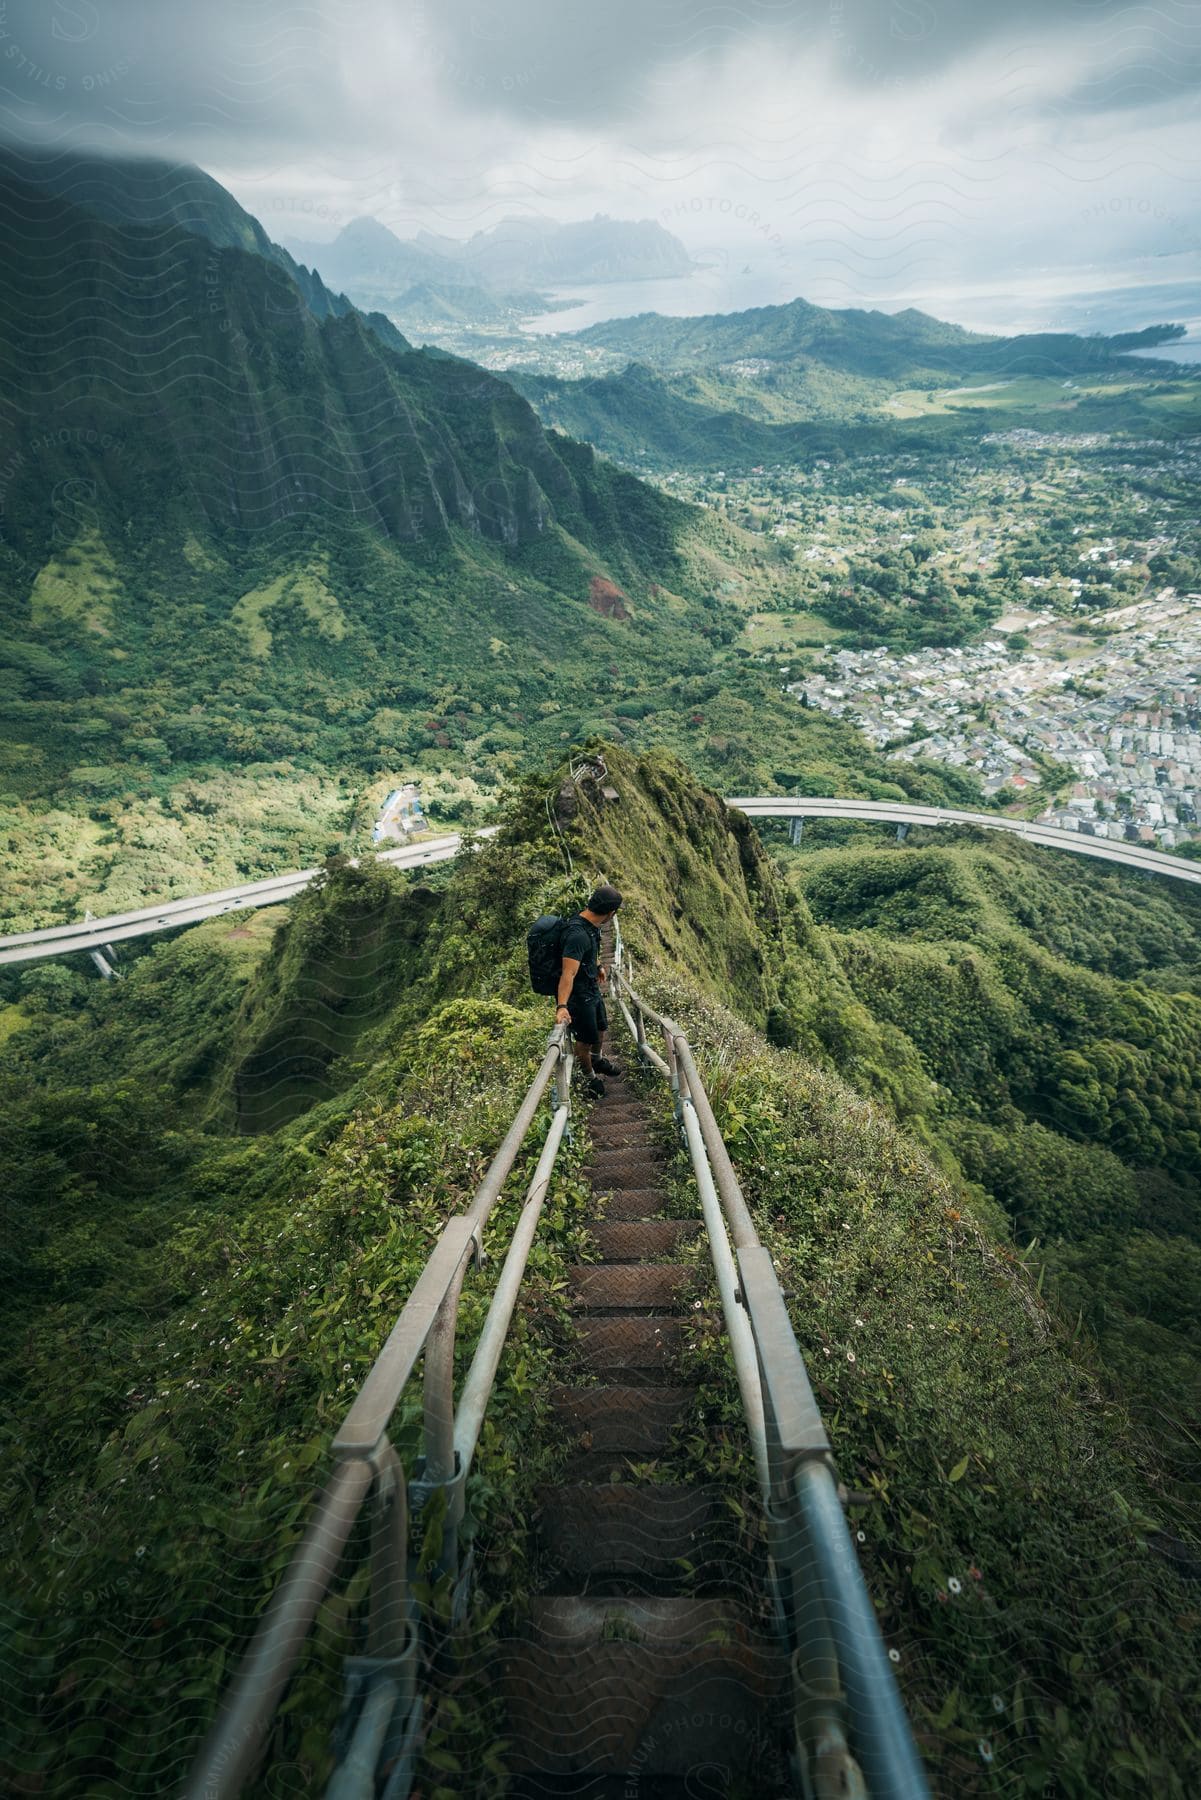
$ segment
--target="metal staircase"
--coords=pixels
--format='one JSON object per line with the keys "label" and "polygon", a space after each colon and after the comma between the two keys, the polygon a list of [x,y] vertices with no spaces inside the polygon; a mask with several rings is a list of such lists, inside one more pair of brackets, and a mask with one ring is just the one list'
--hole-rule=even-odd
{"label": "metal staircase", "polygon": [[[842,1488],[769,1254],[760,1245],[685,1034],[641,997],[616,941],[611,980],[635,1053],[669,1082],[677,1129],[691,1159],[702,1220],[665,1217],[665,1160],[631,1084],[616,1080],[592,1112],[593,1237],[601,1258],[571,1271],[578,1340],[553,1401],[575,1444],[558,1481],[544,1489],[536,1528],[539,1578],[520,1636],[503,1647],[491,1676],[509,1716],[510,1764],[519,1797],[660,1800],[749,1793],[812,1800],[929,1800],[927,1786],[846,1523]],[[423,1733],[422,1665],[441,1627],[417,1603],[408,1521],[436,1501],[442,1510],[440,1570],[454,1595],[450,1630],[461,1615],[473,1571],[459,1553],[466,1478],[571,1108],[571,1044],[557,1026],[535,1079],[467,1212],[450,1219],[332,1444],[335,1467],[195,1760],[186,1800],[220,1800],[242,1793],[260,1766],[276,1712],[325,1594],[337,1577],[361,1514],[370,1520],[370,1581],[360,1652],[348,1659],[331,1800],[407,1800]],[[676,1367],[697,1275],[671,1253],[702,1234],[710,1257],[760,1491],[741,1509],[763,1523],[749,1541],[704,1470],[685,1480],[665,1457],[696,1399]],[[548,1095],[551,1109],[540,1154],[457,1402],[452,1371],[460,1295],[497,1197]],[[392,1415],[421,1362],[424,1455],[406,1472],[388,1438]]]}
{"label": "metal staircase", "polygon": [[728,1792],[757,1769],[753,1791],[765,1800],[785,1791],[786,1765],[770,1713],[787,1689],[787,1662],[764,1600],[765,1559],[750,1554],[720,1487],[707,1480],[665,1480],[663,1463],[675,1432],[695,1411],[696,1393],[677,1373],[683,1322],[691,1313],[695,1276],[671,1254],[704,1229],[697,1219],[664,1217],[664,1157],[653,1141],[648,1110],[625,1080],[608,1078],[608,1095],[591,1113],[593,1207],[589,1230],[600,1258],[570,1272],[579,1341],[569,1379],[554,1394],[555,1408],[575,1443],[557,1484],[542,1489],[537,1534],[543,1585],[531,1604],[526,1641],[510,1649],[502,1676],[520,1800],[569,1795],[605,1800],[636,1788],[646,1800],[683,1793],[690,1773],[706,1770],[706,1792]]}

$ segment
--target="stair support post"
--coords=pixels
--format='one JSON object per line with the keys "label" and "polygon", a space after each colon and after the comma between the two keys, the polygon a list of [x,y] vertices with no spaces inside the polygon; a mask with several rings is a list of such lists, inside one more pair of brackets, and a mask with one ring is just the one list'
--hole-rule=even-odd
{"label": "stair support post", "polygon": [[393,1766],[393,1778],[407,1763],[408,1781],[396,1793],[409,1793],[422,1707],[417,1688],[419,1645],[416,1609],[408,1589],[408,1499],[404,1471],[393,1445],[384,1435],[369,1459],[376,1476],[370,1502],[373,1510],[366,1654],[345,1659],[346,1694],[335,1740],[339,1758],[326,1790],[326,1800],[374,1800],[380,1763]]}
{"label": "stair support post", "polygon": [[[414,1511],[422,1510],[438,1488],[447,1490],[440,1567],[456,1588],[460,1579],[458,1534],[464,1511],[463,1482],[455,1449],[454,1350],[458,1311],[462,1289],[470,1259],[464,1258],[439,1308],[424,1349],[424,1435],[425,1453],[421,1475],[413,1485]],[[477,1263],[481,1260],[478,1237],[474,1241]]]}

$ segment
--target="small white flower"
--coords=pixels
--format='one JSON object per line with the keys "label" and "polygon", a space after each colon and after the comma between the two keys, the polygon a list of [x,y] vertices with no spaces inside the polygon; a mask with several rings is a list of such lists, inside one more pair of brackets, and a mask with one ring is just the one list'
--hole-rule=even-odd
{"label": "small white flower", "polygon": [[135,1555],[140,1559],[145,1553],[146,1546],[142,1545],[137,1548]]}
{"label": "small white flower", "polygon": [[993,1751],[990,1741],[982,1738],[978,1742],[978,1748],[980,1756],[985,1763],[991,1763],[993,1759]]}
{"label": "small white flower", "polygon": [[999,1694],[994,1693],[991,1697],[991,1701],[994,1711],[999,1713],[1004,1710],[1004,1702],[1002,1698]]}
{"label": "small white flower", "polygon": [[899,1663],[901,1659],[901,1655],[898,1649],[892,1647],[888,1652],[889,1659],[894,1663]]}
{"label": "small white flower", "polygon": [[947,1586],[949,1591],[953,1594],[957,1594],[961,1592],[961,1581],[956,1577],[952,1576],[948,1580]]}
{"label": "small white flower", "polygon": [[860,1528],[856,1533],[856,1537],[858,1542],[862,1543],[866,1542],[866,1533]]}
{"label": "small white flower", "polygon": [[863,1328],[865,1322],[860,1318],[857,1317],[855,1321],[856,1328],[857,1327]]}
{"label": "small white flower", "polygon": [[853,1351],[848,1350],[847,1355],[847,1359],[849,1363],[854,1364],[856,1361],[856,1357]]}

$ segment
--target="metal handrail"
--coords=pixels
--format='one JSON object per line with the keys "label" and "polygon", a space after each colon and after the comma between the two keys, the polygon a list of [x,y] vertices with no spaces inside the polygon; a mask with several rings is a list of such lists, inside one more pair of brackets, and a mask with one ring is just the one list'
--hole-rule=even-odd
{"label": "metal handrail", "polygon": [[[374,1503],[366,1656],[347,1659],[359,1710],[327,1792],[330,1800],[370,1800],[382,1758],[392,1763],[389,1792],[408,1793],[395,1774],[398,1759],[411,1770],[420,1705],[416,1690],[417,1610],[408,1579],[408,1517],[441,1490],[447,1496],[440,1567],[461,1590],[458,1549],[466,1476],[473,1460],[492,1385],[558,1152],[569,1124],[572,1057],[565,1025],[551,1031],[545,1055],[505,1138],[465,1212],[449,1220],[331,1445],[337,1461],[312,1517],[232,1680],[193,1764],[184,1792],[186,1800],[224,1800],[239,1794],[258,1766],[273,1718],[361,1510]],[[472,1256],[478,1264],[483,1230],[553,1076],[554,1091],[551,1123],[483,1325],[457,1410],[453,1394],[453,1354],[460,1292]],[[424,1354],[424,1458],[408,1481],[386,1431],[402,1392]]]}
{"label": "metal handrail", "polygon": [[[613,968],[614,991],[641,1057],[671,1080],[677,1118],[698,1182],[722,1305],[764,1503],[778,1624],[791,1653],[796,1765],[806,1800],[830,1793],[861,1800],[929,1800],[929,1789],[873,1607],[851,1540],[829,1442],[770,1254],[760,1241],[686,1037],[672,1020],[649,1005],[632,986],[627,955],[618,931]],[[663,1057],[647,1043],[647,1021],[663,1034]]]}

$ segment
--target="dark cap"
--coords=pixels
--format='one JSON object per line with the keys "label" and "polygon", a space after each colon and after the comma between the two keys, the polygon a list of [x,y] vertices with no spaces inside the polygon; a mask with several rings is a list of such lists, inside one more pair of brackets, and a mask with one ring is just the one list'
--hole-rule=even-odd
{"label": "dark cap", "polygon": [[610,914],[616,912],[622,902],[622,895],[613,885],[605,884],[596,888],[587,902],[588,910],[598,914]]}

